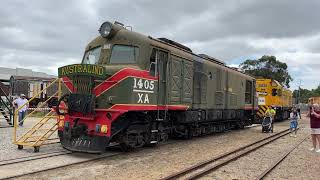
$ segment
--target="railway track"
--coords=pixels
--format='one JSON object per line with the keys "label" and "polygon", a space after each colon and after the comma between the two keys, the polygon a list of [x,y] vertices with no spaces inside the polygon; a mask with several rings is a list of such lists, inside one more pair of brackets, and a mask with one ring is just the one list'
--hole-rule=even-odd
{"label": "railway track", "polygon": [[0,163],[0,167],[9,165],[19,163],[30,161],[41,159],[49,158],[50,157],[59,156],[67,154],[71,154],[73,152],[67,151],[54,151],[56,152],[45,153],[37,155],[28,156],[16,158],[1,160]]}
{"label": "railway track", "polygon": [[[23,157],[16,158],[12,159],[8,159],[0,161],[0,168],[21,163],[35,163],[35,161],[45,159],[49,159],[46,161],[51,161],[60,156],[68,155],[72,154],[79,157],[81,156],[84,157],[89,155],[87,154],[77,153],[73,153],[69,151],[66,150],[62,151],[58,151],[47,153],[42,154]],[[21,177],[47,171],[52,170],[53,170],[65,167],[84,163],[99,160],[110,157],[122,154],[124,153],[119,151],[111,154],[105,153],[106,154],[96,155],[84,160],[78,160],[80,161],[65,164],[47,168],[44,168],[40,170],[36,170],[31,172],[22,173],[10,176],[3,178],[0,177],[0,179],[14,178]],[[167,145],[174,144],[178,142],[177,140],[172,140],[165,143],[161,143],[162,146]],[[261,125],[253,125],[251,126],[245,128],[252,128]],[[116,144],[111,147],[111,149],[117,146]]]}
{"label": "railway track", "polygon": [[236,160],[241,157],[262,147],[286,135],[290,133],[289,128],[278,133],[276,133],[268,137],[249,144],[232,151],[223,154],[219,156],[199,163],[195,165],[183,170],[170,175],[166,177],[162,178],[162,180],[183,179],[190,179],[188,180],[196,179],[200,178],[208,174],[217,169],[226,165],[231,162]]}
{"label": "railway track", "polygon": [[[89,162],[98,160],[122,154],[122,152],[115,152],[113,153],[106,153],[97,155],[93,155],[92,154],[90,158],[85,158],[74,162],[68,163],[62,165],[58,165],[45,168],[36,170],[13,175],[11,175],[4,177],[0,177],[1,180],[4,179],[8,179],[22,177],[28,175],[36,174],[37,173],[44,172],[70,166]],[[48,161],[53,161],[56,159],[51,159],[49,158],[54,158],[57,156],[61,156],[71,154],[75,156],[80,157],[87,156],[88,154],[79,153],[65,152],[61,152],[59,155],[59,152],[54,153],[46,154],[46,156],[40,157],[40,155],[35,157],[36,158],[27,157],[25,157],[30,159],[24,159],[19,161],[15,161],[18,159],[14,159],[10,161],[0,164],[0,166],[8,166],[14,164],[22,163],[30,161],[34,161],[36,160],[48,158]],[[69,157],[64,157],[67,158]],[[29,162],[32,163],[34,162]]]}
{"label": "railway track", "polygon": [[276,161],[270,166],[262,173],[255,179],[257,180],[261,180],[267,176],[271,171],[272,173],[272,170],[282,162],[289,154],[293,151],[301,144],[307,139],[308,139],[309,135],[308,135],[299,142],[296,145],[286,152]]}

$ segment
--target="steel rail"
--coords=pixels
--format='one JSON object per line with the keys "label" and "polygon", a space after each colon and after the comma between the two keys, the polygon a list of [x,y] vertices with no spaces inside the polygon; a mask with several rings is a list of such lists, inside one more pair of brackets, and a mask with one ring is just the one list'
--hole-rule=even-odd
{"label": "steel rail", "polygon": [[30,161],[41,159],[43,159],[51,157],[63,155],[67,154],[71,154],[73,152],[67,151],[56,151],[54,152],[53,152],[37,155],[21,157],[18,158],[8,159],[0,161],[0,167],[3,166],[19,163]]}
{"label": "steel rail", "polygon": [[[223,154],[213,158],[199,163],[195,165],[181,171],[175,173],[166,177],[160,179],[163,180],[169,180],[176,179],[182,176],[186,175],[206,166],[216,161],[236,153],[253,146],[267,140],[272,139],[261,145],[259,146],[261,147],[279,138],[288,134],[290,129],[287,129],[280,132],[254,142],[246,145],[237,149]],[[198,178],[210,172],[219,167],[216,167],[214,168],[207,171],[209,172],[200,171],[203,173],[198,173],[198,175],[190,178],[188,179]],[[236,157],[236,158],[231,159],[226,163],[224,163],[219,166],[220,167],[240,157]],[[245,151],[245,154],[243,152],[243,156],[244,155],[254,150],[256,149],[252,149],[251,151]]]}
{"label": "steel rail", "polygon": [[[48,168],[31,172],[21,174],[17,175],[15,175],[3,178],[0,178],[0,180],[7,179],[9,179],[21,177],[28,175],[30,175],[34,174],[48,171],[53,170],[70,166],[75,165],[76,165],[89,162],[98,160],[103,159],[108,157],[112,157],[114,156],[124,154],[122,153],[113,153],[115,154],[102,155],[89,159],[80,161],[67,164],[53,167]],[[74,153],[72,154],[77,154],[75,153]],[[79,154],[81,154],[80,152]]]}
{"label": "steel rail", "polygon": [[288,151],[285,153],[275,162],[267,169],[256,178],[256,180],[260,180],[264,178],[268,174],[277,166],[293,151],[301,144],[309,137],[309,135],[307,136]]}
{"label": "steel rail", "polygon": [[[89,162],[98,160],[123,154],[126,152],[115,152],[114,154],[108,155],[96,155],[99,157],[94,157],[90,159],[84,160],[77,162],[66,164],[65,165],[48,168],[42,170],[32,171],[34,172],[24,173],[19,175],[9,176],[11,177],[0,178],[0,180],[4,179],[8,179],[21,177],[38,173],[44,172],[61,168],[69,166],[76,165]],[[176,144],[177,141],[170,141],[166,143],[161,143],[162,146],[164,146],[172,144]],[[6,160],[0,161],[0,166],[3,166],[8,165],[10,164],[6,164],[2,165],[1,162],[5,161],[14,160],[16,159],[8,159]],[[71,152],[69,151],[67,154],[81,154],[83,153]],[[118,147],[118,144],[115,144],[108,147],[109,148]],[[32,157],[34,156],[30,156],[26,157],[22,157],[19,159],[24,158]],[[36,158],[39,159],[49,158],[49,156],[48,155],[48,157],[40,158]],[[24,162],[26,161],[19,161],[21,162],[17,162],[17,163]],[[51,157],[55,156],[55,155],[52,155]],[[34,155],[37,156],[41,156],[39,155]],[[65,155],[65,154],[61,154],[61,155]],[[31,160],[35,160],[37,159],[33,159]],[[113,150],[109,151],[112,152],[112,151]],[[57,156],[59,156],[60,155],[56,155]],[[15,158],[18,159],[20,158]],[[15,163],[10,163],[13,164]],[[54,153],[53,151],[52,153]]]}

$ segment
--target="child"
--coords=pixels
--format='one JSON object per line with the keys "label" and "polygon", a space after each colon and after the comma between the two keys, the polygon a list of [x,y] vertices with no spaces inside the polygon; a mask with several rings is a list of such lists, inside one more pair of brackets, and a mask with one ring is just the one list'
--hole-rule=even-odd
{"label": "child", "polygon": [[[295,106],[292,110],[292,112],[290,114],[290,129],[291,133],[290,136],[298,137],[296,136],[297,132],[298,120],[299,117],[300,119],[299,114],[296,109]],[[295,133],[295,135],[293,135],[293,130]]]}

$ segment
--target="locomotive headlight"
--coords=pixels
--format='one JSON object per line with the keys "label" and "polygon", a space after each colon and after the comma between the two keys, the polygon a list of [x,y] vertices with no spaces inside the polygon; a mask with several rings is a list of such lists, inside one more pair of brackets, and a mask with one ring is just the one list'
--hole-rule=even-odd
{"label": "locomotive headlight", "polygon": [[105,22],[100,26],[99,31],[100,35],[105,38],[109,37],[110,33],[111,35],[112,28],[112,24],[109,22]]}
{"label": "locomotive headlight", "polygon": [[100,132],[103,133],[107,133],[108,131],[108,126],[106,125],[102,125],[101,128]]}

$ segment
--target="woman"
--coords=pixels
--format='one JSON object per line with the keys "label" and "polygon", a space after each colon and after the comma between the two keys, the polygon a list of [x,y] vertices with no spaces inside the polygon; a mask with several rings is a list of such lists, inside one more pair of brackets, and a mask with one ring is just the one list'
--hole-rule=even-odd
{"label": "woman", "polygon": [[[313,144],[313,148],[309,149],[312,151],[316,151],[318,153],[320,153],[320,109],[318,104],[314,104],[311,108],[310,116],[310,120],[311,134]],[[316,149],[317,142],[318,140],[318,145],[319,149],[317,151]]]}

